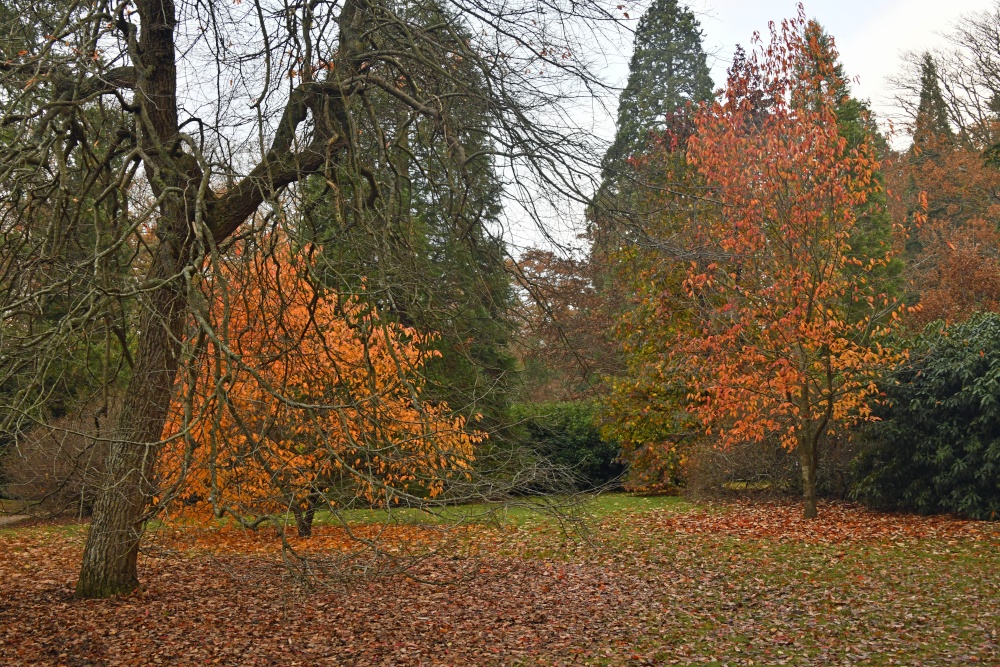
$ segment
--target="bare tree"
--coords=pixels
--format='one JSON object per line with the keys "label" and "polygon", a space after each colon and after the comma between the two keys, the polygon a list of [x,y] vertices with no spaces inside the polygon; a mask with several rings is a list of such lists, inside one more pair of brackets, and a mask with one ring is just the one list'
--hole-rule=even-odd
{"label": "bare tree", "polygon": [[[548,192],[585,201],[599,150],[571,121],[579,100],[592,97],[601,85],[582,58],[587,36],[612,17],[599,2],[390,1],[378,0],[252,0],[230,4],[198,0],[43,0],[0,9],[0,84],[0,300],[5,434],[42,419],[57,385],[79,377],[76,391],[99,395],[119,386],[122,397],[107,459],[105,481],[96,498],[77,591],[83,597],[106,597],[136,588],[138,545],[158,492],[154,473],[179,371],[193,367],[205,334],[226,350],[224,335],[216,328],[191,336],[192,322],[204,324],[205,301],[199,287],[236,236],[260,234],[267,224],[247,224],[248,219],[273,220],[295,207],[308,177],[330,184],[341,211],[365,212],[386,199],[375,172],[393,168],[385,149],[399,129],[418,119],[435,127],[445,139],[436,148],[452,152],[457,165],[472,163],[459,138],[469,114],[454,113],[458,107],[480,109],[488,136],[480,144],[531,211]],[[472,62],[480,80],[470,86],[461,73]],[[379,113],[376,104],[394,103],[395,114]],[[80,361],[68,371],[67,349]]]}

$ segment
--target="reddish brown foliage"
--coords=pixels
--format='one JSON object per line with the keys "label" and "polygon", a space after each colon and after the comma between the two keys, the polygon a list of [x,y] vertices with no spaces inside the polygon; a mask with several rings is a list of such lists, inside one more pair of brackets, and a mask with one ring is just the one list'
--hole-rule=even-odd
{"label": "reddish brown foliage", "polygon": [[1000,246],[1000,235],[993,224],[979,219],[974,219],[958,227],[946,221],[934,221],[927,224],[920,235],[925,244],[922,255],[917,261],[913,271],[915,284],[920,292],[920,308],[911,315],[913,322],[920,326],[940,318],[950,323],[963,321],[976,311],[996,312],[1000,306],[1000,258],[996,249]]}
{"label": "reddish brown foliage", "polygon": [[[771,44],[761,47],[750,64],[750,75],[735,69],[728,80],[725,97],[698,113],[688,155],[718,198],[726,204],[708,227],[726,261],[691,265],[685,286],[700,313],[701,327],[678,337],[678,353],[692,368],[690,409],[724,447],[776,436],[787,449],[813,447],[844,424],[869,416],[865,398],[874,392],[879,370],[894,358],[871,338],[892,307],[888,299],[849,270],[853,264],[864,274],[884,266],[889,258],[851,259],[850,244],[858,223],[857,209],[879,205],[869,199],[877,189],[878,158],[869,140],[852,149],[838,131],[835,90],[844,87],[828,45],[815,39],[816,27],[800,16],[772,29]],[[762,82],[769,109],[765,115],[754,101],[754,87]]]}
{"label": "reddish brown foliage", "polygon": [[864,235],[859,210],[880,211],[880,162],[874,141],[868,135],[851,145],[838,122],[839,92],[848,86],[837,65],[837,52],[816,23],[807,21],[801,4],[797,17],[772,26],[770,43],[759,45],[751,58],[732,67],[723,96],[698,111],[686,155],[722,206],[704,223],[707,235],[718,243],[711,262],[692,262],[683,287],[698,326],[678,330],[671,359],[688,373],[687,411],[702,424],[704,434],[724,449],[773,440],[798,453],[803,480],[804,514],[816,517],[816,479],[820,448],[851,425],[872,418],[868,398],[877,392],[877,380],[902,355],[884,346],[900,306],[869,277],[887,270],[893,257],[887,248],[862,258],[852,256],[852,244]]}
{"label": "reddish brown foliage", "polygon": [[593,394],[595,377],[605,375],[614,369],[616,356],[608,334],[613,325],[609,296],[601,291],[603,269],[599,258],[579,259],[561,257],[549,251],[530,249],[520,258],[515,268],[515,279],[523,297],[520,329],[515,348],[521,360],[535,377],[530,377],[529,398],[535,401],[574,400]]}
{"label": "reddish brown foliage", "polygon": [[897,220],[909,215],[911,255],[908,272],[911,285],[919,295],[920,309],[912,314],[912,321],[919,326],[938,319],[954,322],[963,321],[976,311],[995,311],[1000,305],[1000,259],[996,251],[1000,240],[995,222],[1000,211],[996,196],[1000,188],[1000,170],[985,163],[980,150],[962,145],[952,137],[931,135],[924,138],[920,146],[915,146],[890,174],[894,190],[905,195],[895,203]]}

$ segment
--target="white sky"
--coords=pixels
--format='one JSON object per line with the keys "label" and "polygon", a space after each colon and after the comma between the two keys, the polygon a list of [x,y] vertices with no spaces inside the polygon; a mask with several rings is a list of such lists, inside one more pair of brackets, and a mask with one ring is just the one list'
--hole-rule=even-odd
{"label": "white sky", "polygon": [[[995,0],[805,0],[804,5],[807,17],[817,19],[835,40],[855,95],[872,103],[872,108],[881,118],[894,116],[894,110],[886,78],[900,73],[903,54],[909,51],[921,51],[944,46],[942,34],[948,32],[962,15],[990,9]],[[768,23],[796,16],[797,0],[682,0],[697,14],[703,30],[705,50],[709,53],[713,79],[717,88],[722,85],[736,45],[741,43],[749,52],[753,33],[758,30],[766,42],[769,36]],[[623,87],[628,74],[628,62],[632,52],[631,35],[624,35],[619,44],[609,39],[608,80]],[[595,118],[595,132],[613,135],[614,118]],[[642,11],[632,11],[632,28]],[[638,4],[644,8],[649,2],[639,0]],[[617,105],[612,102],[612,114]]]}

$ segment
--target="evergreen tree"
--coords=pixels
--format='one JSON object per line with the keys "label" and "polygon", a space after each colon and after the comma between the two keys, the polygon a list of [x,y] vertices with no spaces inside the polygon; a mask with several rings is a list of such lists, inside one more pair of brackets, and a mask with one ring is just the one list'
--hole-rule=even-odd
{"label": "evergreen tree", "polygon": [[[359,140],[375,158],[358,168],[351,164],[327,177],[313,179],[305,209],[308,228],[325,249],[321,261],[323,282],[345,294],[358,293],[400,323],[437,336],[433,346],[439,354],[424,366],[427,382],[424,399],[445,402],[469,416],[483,414],[487,430],[502,424],[510,402],[514,365],[508,346],[513,327],[510,314],[514,296],[506,269],[506,246],[498,235],[501,187],[490,156],[488,110],[481,103],[488,96],[458,95],[456,91],[483,86],[482,75],[469,61],[457,58],[421,73],[424,90],[432,90],[457,127],[447,128],[414,112],[388,93],[370,93],[369,113],[378,115],[377,123],[358,123]],[[442,43],[469,37],[454,32],[454,22],[437,2],[415,2],[408,7],[414,18],[438,33]],[[376,191],[380,196],[368,206],[368,193]]]}
{"label": "evergreen tree", "polygon": [[920,62],[920,96],[915,119],[913,139],[914,144],[922,148],[933,138],[953,139],[954,135],[948,119],[948,111],[941,89],[936,62],[930,52],[924,52]]}
{"label": "evergreen tree", "polygon": [[[601,417],[604,437],[622,443],[623,459],[631,464],[628,488],[662,491],[676,487],[679,456],[649,456],[649,452],[677,451],[661,444],[687,439],[682,407],[686,390],[684,382],[665,367],[647,317],[671,317],[675,326],[684,327],[684,317],[647,297],[654,286],[672,285],[678,293],[688,261],[675,251],[698,244],[693,233],[700,208],[695,174],[686,161],[685,144],[693,128],[691,106],[713,99],[713,83],[710,77],[699,24],[692,11],[673,0],[655,0],[639,22],[627,86],[621,95],[616,137],[603,162],[604,177],[597,207],[593,212],[591,264],[610,321],[618,322],[612,333],[618,358],[606,378],[607,394],[602,402]],[[697,196],[664,203],[663,192],[687,191]]]}
{"label": "evergreen tree", "polygon": [[700,24],[692,11],[675,0],[655,0],[640,20],[636,31],[634,52],[631,61],[628,82],[620,97],[616,138],[603,160],[604,177],[611,178],[623,169],[628,158],[645,151],[651,131],[664,130],[670,116],[690,103],[698,103],[712,98],[713,86],[702,41]]}
{"label": "evergreen tree", "polygon": [[[908,262],[911,268],[919,265],[918,256],[925,252],[925,240],[916,221],[923,216],[939,217],[943,210],[928,210],[920,203],[922,194],[927,192],[926,175],[938,171],[942,156],[942,149],[954,148],[956,138],[949,123],[947,107],[940,86],[940,78],[936,62],[928,51],[920,57],[920,88],[918,104],[912,126],[913,134],[911,147],[906,155],[907,169],[905,188],[906,201],[907,239],[905,248]],[[992,149],[988,147],[985,155],[987,163],[991,160]],[[911,300],[920,297],[916,293],[911,295]]]}

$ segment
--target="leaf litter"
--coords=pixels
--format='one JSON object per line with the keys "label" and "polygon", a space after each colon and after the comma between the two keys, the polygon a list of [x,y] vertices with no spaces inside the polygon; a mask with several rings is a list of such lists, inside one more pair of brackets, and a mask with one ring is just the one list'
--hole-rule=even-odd
{"label": "leaf litter", "polygon": [[[325,579],[311,585],[283,573],[275,539],[267,534],[177,529],[159,534],[141,562],[142,591],[126,598],[92,601],[72,597],[84,536],[82,531],[37,527],[0,531],[0,665],[139,665],[631,665],[686,664],[734,665],[1000,665],[1000,577],[1000,535],[997,524],[872,512],[846,503],[824,503],[819,522],[805,522],[794,502],[731,502],[679,510],[618,511],[594,524],[591,541],[570,539],[548,524],[467,528],[443,550],[418,561],[414,574]],[[338,529],[323,526],[314,542],[297,545],[305,555],[347,549]],[[386,539],[433,540],[418,527],[403,527]]]}

